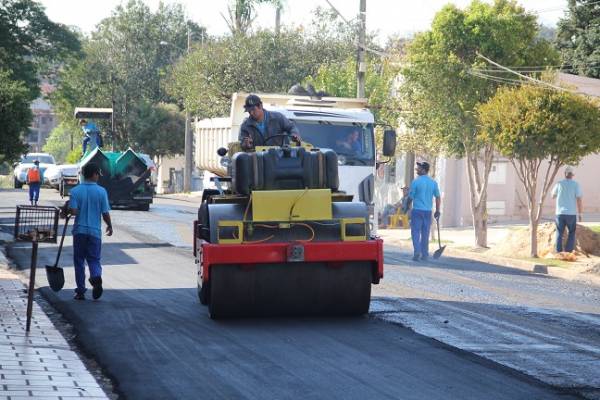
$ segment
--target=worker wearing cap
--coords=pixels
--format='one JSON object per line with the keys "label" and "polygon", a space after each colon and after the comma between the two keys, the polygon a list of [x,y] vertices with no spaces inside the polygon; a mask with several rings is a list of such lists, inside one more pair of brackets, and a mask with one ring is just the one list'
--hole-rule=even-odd
{"label": "worker wearing cap", "polygon": [[95,123],[91,122],[87,122],[84,118],[80,120],[80,125],[84,133],[84,136],[82,144],[82,153],[85,154],[88,147],[90,151],[94,150],[95,148],[103,146],[103,142],[100,130],[98,128]]}
{"label": "worker wearing cap", "polygon": [[416,172],[418,176],[410,185],[409,195],[412,200],[412,207],[410,223],[411,229],[411,234],[414,250],[413,261],[427,260],[429,256],[429,237],[433,205],[433,199],[435,196],[435,211],[434,215],[435,219],[439,221],[441,199],[438,185],[436,181],[428,176],[430,165],[426,162],[416,162]]}
{"label": "worker wearing cap", "polygon": [[82,169],[84,181],[71,190],[69,203],[70,213],[75,216],[75,222],[73,228],[73,254],[76,285],[74,300],[85,300],[85,262],[87,261],[90,274],[89,281],[93,288],[92,293],[93,299],[98,299],[102,294],[102,268],[100,263],[101,255],[101,218],[106,224],[106,235],[111,236],[113,232],[111,220],[109,212],[110,208],[106,190],[97,183],[101,174],[99,166],[93,163],[87,163]]}
{"label": "worker wearing cap", "polygon": [[563,234],[566,227],[568,230],[567,242],[564,250],[567,252],[573,252],[575,245],[575,235],[577,220],[577,213],[579,217],[581,223],[583,206],[582,203],[582,192],[579,184],[573,179],[574,173],[572,167],[566,167],[564,173],[566,178],[556,183],[552,191],[552,198],[556,198],[556,225],[557,229],[556,240],[556,252],[563,252]]}
{"label": "worker wearing cap", "polygon": [[263,146],[267,145],[278,146],[284,145],[283,137],[278,137],[270,140],[266,140],[273,136],[284,134],[290,135],[293,140],[299,143],[300,139],[299,132],[295,125],[282,114],[278,112],[264,110],[261,99],[256,94],[251,94],[246,97],[244,107],[245,111],[249,113],[249,117],[244,120],[241,126],[239,136],[239,140],[244,151],[252,151],[257,146]]}
{"label": "worker wearing cap", "polygon": [[39,199],[40,189],[43,177],[42,172],[39,167],[39,160],[34,160],[34,166],[28,169],[26,177],[26,182],[29,188],[29,198],[31,205],[37,205]]}

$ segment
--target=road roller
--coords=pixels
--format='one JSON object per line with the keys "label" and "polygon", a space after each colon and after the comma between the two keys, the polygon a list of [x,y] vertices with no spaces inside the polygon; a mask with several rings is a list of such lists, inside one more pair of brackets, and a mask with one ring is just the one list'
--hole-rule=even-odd
{"label": "road roller", "polygon": [[257,147],[253,153],[221,148],[218,152],[227,167],[227,176],[214,178],[216,189],[204,189],[194,228],[194,252],[198,275],[198,294],[200,302],[207,306],[211,319],[274,316],[359,316],[369,311],[372,284],[378,284],[383,275],[383,241],[371,235],[367,204],[353,201],[352,196],[338,190],[339,184],[337,155],[333,150],[288,145]]}

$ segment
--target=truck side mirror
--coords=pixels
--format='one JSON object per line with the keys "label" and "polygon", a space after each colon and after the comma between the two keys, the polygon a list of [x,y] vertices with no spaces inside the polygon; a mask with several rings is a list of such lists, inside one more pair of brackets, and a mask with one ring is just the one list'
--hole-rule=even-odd
{"label": "truck side mirror", "polygon": [[221,147],[217,150],[217,154],[221,157],[223,157],[227,154],[228,150],[226,148],[222,147]]}
{"label": "truck side mirror", "polygon": [[385,157],[391,157],[395,155],[397,136],[395,130],[385,130],[384,132],[382,153]]}

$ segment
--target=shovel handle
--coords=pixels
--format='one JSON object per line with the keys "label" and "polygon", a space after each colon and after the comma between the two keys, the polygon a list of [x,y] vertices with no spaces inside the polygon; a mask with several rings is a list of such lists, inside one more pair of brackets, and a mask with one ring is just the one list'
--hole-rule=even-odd
{"label": "shovel handle", "polygon": [[441,242],[440,233],[439,218],[436,218],[436,222],[438,234],[438,244],[441,249]]}
{"label": "shovel handle", "polygon": [[61,238],[57,255],[56,260],[54,267],[57,267],[60,257],[62,250],[65,237],[69,220],[71,215],[67,215],[66,218]]}

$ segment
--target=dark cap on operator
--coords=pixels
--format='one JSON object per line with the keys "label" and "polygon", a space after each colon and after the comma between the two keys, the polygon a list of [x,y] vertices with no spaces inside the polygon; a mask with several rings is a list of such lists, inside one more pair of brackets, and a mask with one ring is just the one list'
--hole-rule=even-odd
{"label": "dark cap on operator", "polygon": [[260,97],[254,94],[251,94],[246,97],[244,105],[244,110],[247,111],[254,107],[262,104]]}

